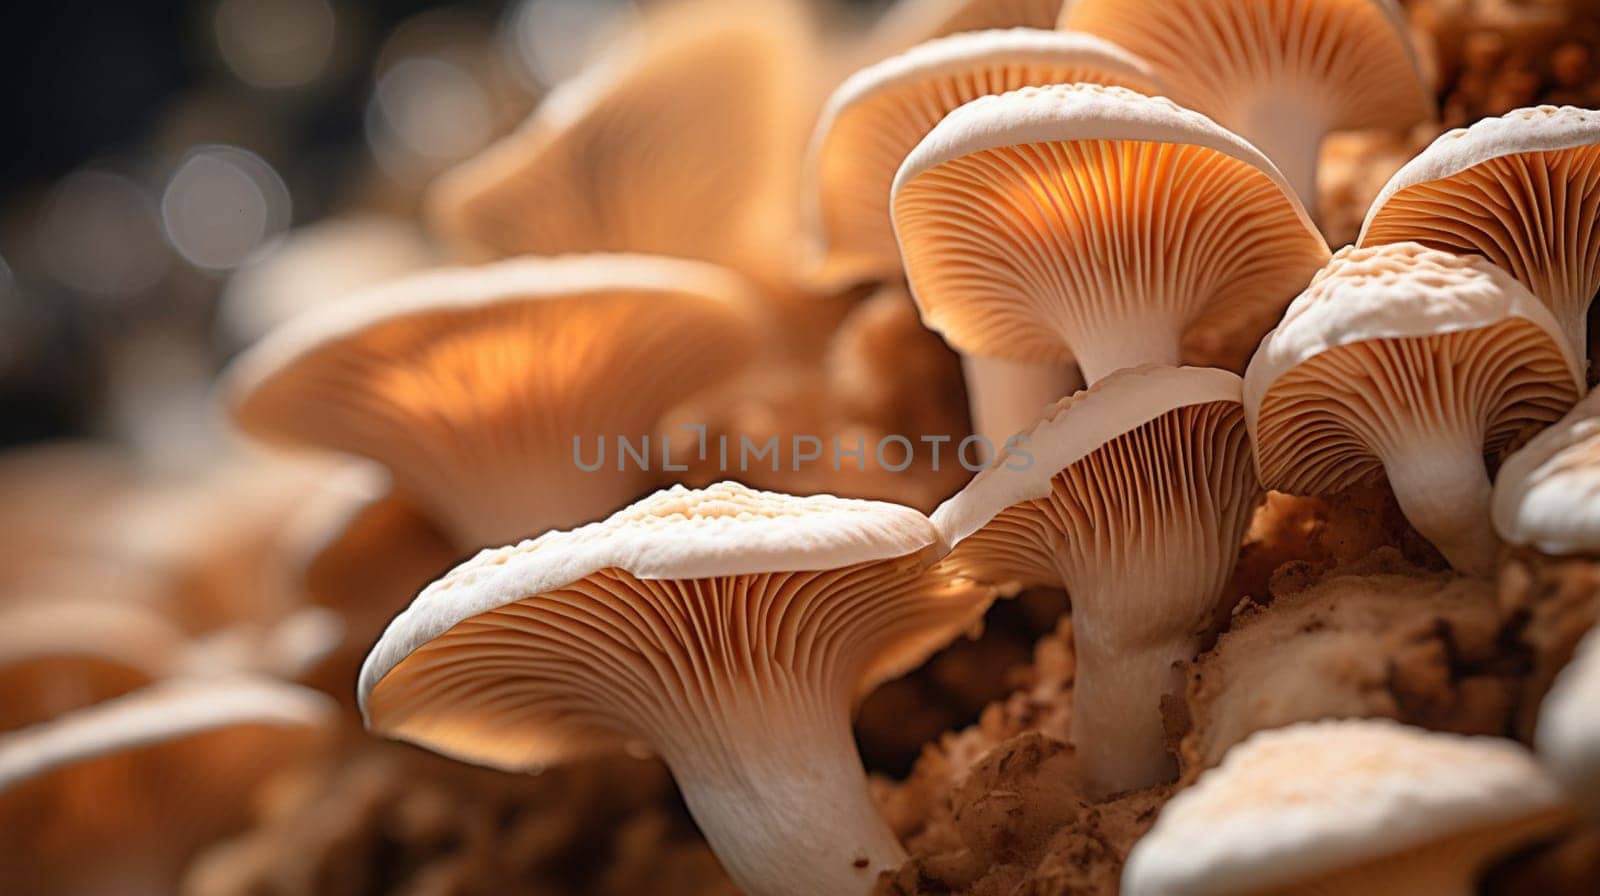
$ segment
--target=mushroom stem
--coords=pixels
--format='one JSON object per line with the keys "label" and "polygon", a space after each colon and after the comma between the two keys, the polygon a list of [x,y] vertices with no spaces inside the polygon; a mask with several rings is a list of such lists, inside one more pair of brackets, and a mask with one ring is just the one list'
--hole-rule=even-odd
{"label": "mushroom stem", "polygon": [[1149,319],[1132,318],[1121,322],[1115,327],[1098,328],[1088,331],[1087,337],[1067,342],[1074,346],[1077,363],[1087,384],[1092,385],[1112,373],[1145,365],[1179,366],[1182,362],[1181,345],[1184,325],[1161,318]]}
{"label": "mushroom stem", "polygon": [[996,453],[1002,450],[1008,439],[1032,425],[1049,404],[1082,388],[1083,380],[1071,365],[1021,362],[997,358],[963,355],[962,361],[973,431],[989,440]]}
{"label": "mushroom stem", "polygon": [[1310,217],[1317,221],[1319,213],[1317,178],[1320,153],[1327,129],[1316,102],[1305,97],[1275,94],[1259,98],[1240,114],[1224,122],[1268,157],[1289,182]]}
{"label": "mushroom stem", "polygon": [[717,715],[719,725],[677,728],[672,739],[661,741],[662,753],[695,820],[727,872],[742,891],[753,896],[848,896],[869,893],[880,871],[897,869],[907,855],[869,797],[865,772],[851,736],[846,698],[831,706],[808,702],[797,705],[784,688],[725,702]]}
{"label": "mushroom stem", "polygon": [[1488,576],[1493,570],[1501,546],[1491,523],[1492,486],[1481,453],[1482,438],[1463,434],[1456,438],[1415,439],[1400,449],[1384,452],[1384,467],[1398,502],[1409,523],[1423,536],[1430,541],[1458,571],[1475,576]]}
{"label": "mushroom stem", "polygon": [[1163,644],[1133,647],[1092,635],[1077,626],[1074,641],[1077,664],[1073,690],[1072,735],[1080,769],[1088,790],[1096,797],[1153,786],[1173,779],[1176,775],[1176,763],[1166,746],[1166,735],[1161,705],[1163,697],[1177,692],[1182,680],[1177,664],[1190,660],[1198,653],[1198,643],[1190,637]]}

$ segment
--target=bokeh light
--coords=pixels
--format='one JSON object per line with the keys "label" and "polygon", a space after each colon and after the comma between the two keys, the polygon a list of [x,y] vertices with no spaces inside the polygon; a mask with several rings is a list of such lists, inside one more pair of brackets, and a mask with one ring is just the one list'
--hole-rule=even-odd
{"label": "bokeh light", "polygon": [[415,56],[396,61],[380,77],[367,107],[365,123],[369,143],[379,163],[393,176],[405,180],[425,176],[481,147],[493,134],[493,110],[487,90],[473,75],[457,63],[434,56]]}
{"label": "bokeh light", "polygon": [[57,282],[88,297],[110,302],[129,301],[153,286],[167,269],[170,257],[161,239],[154,201],[144,188],[128,177],[107,170],[85,169],[67,176],[52,189],[37,232],[39,254],[48,275]]}
{"label": "bokeh light", "polygon": [[234,146],[213,145],[194,148],[168,182],[161,201],[161,217],[168,242],[190,263],[205,270],[224,271],[237,266],[261,245],[286,229],[291,219],[292,207],[289,193],[281,177],[265,160],[246,150]]}
{"label": "bokeh light", "polygon": [[333,53],[338,22],[334,10],[326,0],[223,0],[217,7],[213,22],[218,49],[227,66],[244,82],[256,87],[272,89],[293,88],[312,82],[324,72]]}
{"label": "bokeh light", "polygon": [[548,88],[575,75],[601,48],[625,30],[636,19],[637,9],[629,0],[522,0],[509,5],[500,28],[500,38],[516,73],[528,86]]}

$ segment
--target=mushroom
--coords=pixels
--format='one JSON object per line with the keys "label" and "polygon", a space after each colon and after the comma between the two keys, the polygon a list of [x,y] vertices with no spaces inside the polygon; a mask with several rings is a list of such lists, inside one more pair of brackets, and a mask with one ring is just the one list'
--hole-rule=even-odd
{"label": "mushroom", "polygon": [[933,521],[954,549],[945,564],[954,573],[1014,590],[1041,584],[1065,588],[1070,599],[1077,666],[1071,722],[1072,736],[1089,789],[1100,795],[1150,786],[1171,778],[1176,766],[1166,748],[1161,703],[1183,686],[1174,665],[1193,659],[1216,617],[1259,491],[1251,466],[1238,375],[1217,369],[1147,367],[1122,371],[1057,404],[1019,442],[934,513]]}
{"label": "mushroom", "polygon": [[553,91],[517,131],[440,179],[427,198],[427,213],[437,231],[460,252],[475,259],[588,252],[642,253],[701,259],[759,272],[770,270],[791,225],[793,184],[788,176],[804,139],[797,113],[803,102],[804,27],[787,3],[702,1],[676,4],[647,18],[643,28],[583,74]]}
{"label": "mushroom", "polygon": [[1175,100],[1208,116],[1258,147],[1282,171],[1303,203],[1316,215],[1318,162],[1322,142],[1330,131],[1364,129],[1402,130],[1433,116],[1433,98],[1408,35],[1404,14],[1395,0],[1214,0],[1207,2],[1168,2],[1164,0],[1066,0],[1058,26],[1096,34],[1150,61]]}
{"label": "mushroom", "polygon": [[315,757],[327,742],[334,707],[326,697],[296,686],[244,679],[184,680],[154,685],[38,725],[0,736],[0,856],[0,893],[144,896],[173,893],[183,866],[199,848],[248,822],[253,789],[274,775]]}
{"label": "mushroom", "polygon": [[751,896],[867,893],[879,871],[898,866],[905,854],[873,806],[848,724],[853,703],[877,685],[909,670],[981,617],[993,592],[928,572],[945,546],[926,516],[903,506],[827,496],[791,497],[726,482],[701,490],[669,488],[620,511],[603,522],[482,553],[432,585],[390,626],[362,668],[359,693],[369,728],[465,760],[509,770],[531,770],[613,748],[652,749],[670,766],[694,817],[732,878]]}
{"label": "mushroom", "polygon": [[1563,419],[1542,432],[1509,457],[1501,467],[1493,489],[1493,523],[1498,534],[1509,544],[1532,547],[1545,554],[1600,556],[1600,390],[1578,403]]}
{"label": "mushroom", "polygon": [[865,42],[874,53],[873,58],[882,58],[923,42],[960,33],[1006,28],[1048,29],[1053,27],[1062,6],[1062,0],[899,0],[881,18]]}
{"label": "mushroom", "polygon": [[1583,393],[1583,377],[1549,311],[1510,276],[1481,258],[1453,255],[1410,243],[1342,250],[1291,305],[1281,324],[1265,337],[1245,376],[1245,404],[1263,485],[1290,494],[1328,495],[1386,477],[1408,521],[1460,571],[1485,576],[1494,566],[1499,544],[1490,523],[1491,484],[1484,457],[1497,455],[1524,430],[1556,421]]}
{"label": "mushroom", "polygon": [[807,210],[811,267],[820,280],[831,285],[898,278],[902,270],[889,209],[890,193],[897,170],[914,147],[950,112],[971,100],[1028,86],[1075,82],[1114,84],[1145,93],[1157,93],[1149,65],[1119,48],[1090,35],[1017,28],[966,33],[929,42],[858,71],[836,89],[824,107],[813,136],[807,162]]}
{"label": "mushroom", "polygon": [[[294,321],[238,360],[224,385],[236,423],[263,439],[361,455],[387,466],[401,492],[421,505],[462,550],[592,520],[648,490],[662,473],[647,437],[666,408],[735,371],[748,358],[755,335],[754,303],[741,279],[721,269],[695,262],[638,256],[576,256],[558,259],[528,259],[414,275]],[[622,439],[634,450],[648,456],[623,457]]]}
{"label": "mushroom", "polygon": [[186,639],[182,631],[146,602],[108,598],[35,599],[0,606],[0,725],[0,731],[19,729],[132,691],[168,674]]}
{"label": "mushroom", "polygon": [[1524,748],[1510,740],[1429,732],[1384,720],[1323,720],[1258,733],[1229,752],[1223,762],[1165,805],[1152,829],[1132,850],[1121,881],[1126,896],[1261,896],[1312,893],[1340,896],[1387,893],[1469,896],[1485,864],[1519,846],[1560,830],[1571,818],[1555,785]]}
{"label": "mushroom", "polygon": [[1577,359],[1586,357],[1587,312],[1600,285],[1600,233],[1593,225],[1600,208],[1600,112],[1572,107],[1543,106],[1519,110],[1446,133],[1395,174],[1371,205],[1358,243],[1364,246],[1408,240],[1456,253],[1481,255],[1512,274],[1552,310]]}
{"label": "mushroom", "polygon": [[1595,711],[1600,704],[1600,628],[1591,631],[1580,643],[1571,662],[1564,668],[1541,705],[1535,740],[1536,749],[1546,765],[1576,803],[1593,818],[1600,819],[1600,724]]}
{"label": "mushroom", "polygon": [[926,322],[964,355],[1046,364],[1078,363],[1089,384],[1120,368],[1242,355],[1276,319],[1289,300],[1329,256],[1326,245],[1276,169],[1255,149],[1199,114],[1123,88],[1075,84],[1028,88],[978,99],[953,111],[911,152],[894,180],[892,204],[895,227],[911,285]]}

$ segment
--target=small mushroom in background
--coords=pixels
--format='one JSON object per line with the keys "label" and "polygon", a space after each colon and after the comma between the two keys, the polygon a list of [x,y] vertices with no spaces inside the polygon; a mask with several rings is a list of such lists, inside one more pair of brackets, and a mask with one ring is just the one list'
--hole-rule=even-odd
{"label": "small mushroom in background", "polygon": [[1576,359],[1587,359],[1588,311],[1600,285],[1600,230],[1593,225],[1600,202],[1600,111],[1566,107],[1543,106],[1519,110],[1443,134],[1392,177],[1370,208],[1358,243],[1363,246],[1410,241],[1446,251],[1483,256],[1514,276],[1552,311]]}
{"label": "small mushroom in background", "polygon": [[926,516],[906,507],[822,496],[796,498],[723,483],[704,490],[667,489],[590,526],[483,553],[432,585],[391,625],[361,671],[360,695],[369,728],[458,758],[509,770],[534,770],[597,752],[652,749],[670,766],[692,813],[730,875],[751,896],[866,893],[879,871],[899,866],[905,853],[872,804],[848,723],[853,704],[879,683],[904,673],[978,621],[994,593],[929,571],[946,546]]}
{"label": "small mushroom in background", "polygon": [[1055,406],[1022,440],[935,512],[933,519],[954,550],[945,563],[954,573],[1010,589],[1034,585],[1064,586],[1070,598],[1076,659],[1071,734],[1087,789],[1098,796],[1160,784],[1176,774],[1167,748],[1162,703],[1181,688],[1176,665],[1193,659],[1213,625],[1260,490],[1253,473],[1237,375],[1217,369],[1148,367],[1118,372]]}
{"label": "small mushroom in background", "polygon": [[292,232],[265,247],[229,278],[217,309],[219,334],[225,346],[247,347],[300,314],[337,302],[366,288],[435,264],[437,253],[412,221],[383,215],[355,214],[325,219]]}
{"label": "small mushroom in background", "polygon": [[1150,61],[1179,104],[1200,111],[1260,149],[1284,175],[1303,204],[1316,216],[1318,162],[1323,141],[1329,132],[1362,129],[1402,130],[1434,116],[1434,101],[1411,42],[1404,14],[1395,0],[1211,0],[1191,3],[1162,0],[1066,0],[1058,26],[1099,35]]}
{"label": "small mushroom in background", "polygon": [[182,629],[146,602],[112,596],[93,598],[39,598],[0,605],[0,731],[12,731],[134,691],[170,674],[187,638]]}
{"label": "small mushroom in background", "polygon": [[1572,661],[1561,673],[1541,705],[1535,743],[1540,758],[1569,794],[1570,798],[1595,820],[1600,821],[1600,629],[1594,629],[1578,646]]}
{"label": "small mushroom in background", "polygon": [[1465,734],[1500,734],[1509,731],[1519,697],[1519,665],[1504,643],[1510,624],[1500,609],[1494,587],[1486,580],[1417,568],[1389,547],[1339,568],[1308,584],[1298,581],[1297,563],[1275,577],[1270,598],[1240,605],[1214,647],[1190,663],[1185,699],[1186,726],[1178,745],[1179,762],[1186,780],[1219,763],[1227,751],[1257,732],[1324,718],[1388,717],[1411,725]]}
{"label": "small mushroom in background", "polygon": [[[759,333],[758,311],[742,278],[715,266],[667,258],[598,255],[519,260],[418,274],[298,319],[238,359],[224,384],[236,424],[252,435],[283,444],[344,452],[377,461],[390,471],[397,489],[444,529],[459,551],[506,542],[598,518],[650,489],[664,474],[648,436],[669,406],[737,371],[751,355]],[[640,456],[624,462],[622,439]]]}
{"label": "small mushroom in background", "polygon": [[1149,834],[1135,846],[1122,875],[1122,892],[1130,896],[1262,896],[1312,892],[1336,896],[1384,893],[1472,896],[1477,878],[1491,860],[1564,829],[1573,818],[1556,785],[1523,747],[1509,740],[1436,733],[1383,720],[1325,720],[1259,733],[1230,751],[1224,761],[1166,804]]}
{"label": "small mushroom in background", "polygon": [[1298,290],[1328,258],[1327,246],[1281,176],[1256,149],[1199,114],[1122,88],[1076,84],[1024,89],[972,101],[948,115],[913,151],[895,177],[892,204],[895,227],[911,286],[925,322],[965,356],[1002,358],[1033,364],[1077,364],[1090,384],[1123,367],[1189,362],[1242,369],[1249,352]]}
{"label": "small mushroom in background", "polygon": [[1328,495],[1386,477],[1410,523],[1460,571],[1485,576],[1494,568],[1500,545],[1490,522],[1491,483],[1485,457],[1498,457],[1517,436],[1558,419],[1584,393],[1583,377],[1551,313],[1509,275],[1480,258],[1452,255],[1411,243],[1342,250],[1291,305],[1279,326],[1265,337],[1245,376],[1245,404],[1263,485],[1290,494]]}
{"label": "small mushroom in background", "polygon": [[327,744],[334,705],[319,693],[295,686],[248,679],[163,682],[0,738],[0,855],[0,890],[7,893],[139,896],[164,896],[173,892],[184,865],[199,849],[248,823],[259,788],[277,774],[315,760]]}
{"label": "small mushroom in background", "polygon": [[1492,507],[1495,530],[1510,545],[1531,548],[1543,554],[1600,557],[1600,390],[1578,403],[1566,416],[1542,432],[1506,459],[1495,481]]}
{"label": "small mushroom in background", "polygon": [[787,267],[797,185],[794,181],[806,111],[805,65],[810,49],[805,17],[791,3],[699,1],[674,4],[647,17],[641,28],[581,75],[555,89],[516,132],[438,180],[429,194],[428,215],[436,231],[466,257],[479,260],[517,256],[596,252],[644,253],[697,259],[734,267],[761,279],[780,278]]}

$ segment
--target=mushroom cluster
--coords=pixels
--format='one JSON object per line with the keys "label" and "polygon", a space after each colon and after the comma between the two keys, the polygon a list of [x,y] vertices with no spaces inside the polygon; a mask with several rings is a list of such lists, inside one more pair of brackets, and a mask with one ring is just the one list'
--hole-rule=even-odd
{"label": "mushroom cluster", "polygon": [[[199,489],[163,486],[85,449],[0,460],[0,591],[38,598],[0,601],[0,891],[32,894],[733,893],[761,896],[1390,893],[1471,894],[1487,881],[1564,879],[1584,894],[1600,881],[1600,521],[1600,311],[1600,111],[1551,105],[1520,107],[1442,134],[1369,194],[1360,234],[1338,246],[1326,147],[1339,131],[1388,147],[1435,133],[1438,57],[1395,0],[900,0],[877,26],[848,38],[801,0],[685,0],[648,6],[612,50],[545,96],[522,126],[437,179],[420,204],[426,227],[312,232],[287,269],[247,268],[231,283],[223,326],[244,349],[220,377],[220,413],[265,450]],[[362,258],[308,301],[304,279],[345,254]],[[878,736],[922,751],[908,769],[880,765]],[[112,845],[92,864],[72,856],[85,843]]]}

